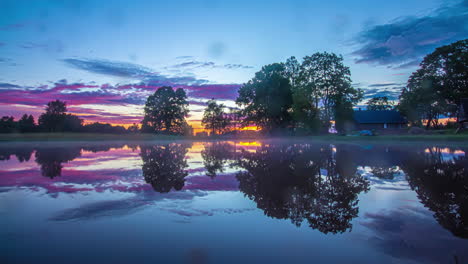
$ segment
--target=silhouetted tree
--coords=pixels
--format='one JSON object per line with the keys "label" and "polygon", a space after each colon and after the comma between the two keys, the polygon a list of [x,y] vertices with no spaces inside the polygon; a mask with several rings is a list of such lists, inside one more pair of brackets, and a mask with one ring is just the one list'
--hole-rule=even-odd
{"label": "silhouetted tree", "polygon": [[82,126],[83,120],[73,115],[67,113],[66,102],[56,100],[48,103],[46,108],[46,112],[40,115],[39,120],[39,126],[43,129],[49,132],[76,132],[80,131]]}
{"label": "silhouetted tree", "polygon": [[417,125],[421,124],[423,119],[426,120],[426,128],[438,125],[438,120],[441,115],[456,116],[460,99],[468,97],[468,91],[467,87],[468,79],[468,39],[464,39],[448,45],[437,48],[433,53],[427,55],[420,64],[420,68],[410,76],[406,87],[402,89],[398,109],[405,114],[409,121]]}
{"label": "silhouetted tree", "polygon": [[[362,91],[351,86],[351,74],[349,68],[343,64],[343,57],[335,54],[326,52],[322,53],[319,52],[309,56],[304,57],[299,75],[300,89],[304,90],[302,94],[306,95],[308,100],[314,104],[316,109],[320,109],[321,119],[326,131],[330,126],[330,121],[334,118],[337,111],[337,106],[340,106],[341,110],[346,107],[350,108],[355,104],[362,99]],[[342,115],[341,118],[348,116]]]}
{"label": "silhouetted tree", "polygon": [[237,104],[242,107],[241,112],[244,117],[243,121],[244,125],[257,125],[267,132],[271,132],[278,129],[283,129],[290,125],[292,120],[291,114],[292,98],[292,93],[290,81],[285,76],[285,68],[283,64],[278,63],[262,66],[262,70],[256,73],[254,78],[242,86],[239,90],[239,94],[236,100]]}
{"label": "silhouetted tree", "polygon": [[0,120],[0,133],[11,133],[16,131],[17,125],[15,121],[14,122],[14,117],[10,116],[3,116]]}
{"label": "silhouetted tree", "polygon": [[31,115],[24,114],[20,120],[18,122],[18,128],[20,132],[25,133],[31,132],[35,132],[37,128],[34,119],[35,118]]}
{"label": "silhouetted tree", "polygon": [[375,110],[379,111],[384,110],[390,110],[394,109],[395,105],[393,102],[389,101],[388,97],[384,96],[378,96],[371,98],[367,103],[367,109],[370,110]]}
{"label": "silhouetted tree", "polygon": [[185,178],[188,174],[186,168],[188,167],[185,155],[188,151],[189,145],[172,143],[173,144],[148,146],[146,145],[142,145],[140,155],[143,161],[142,170],[144,178],[147,183],[151,184],[154,190],[161,193],[166,193],[172,190],[170,189],[181,190],[183,187],[185,182]]}
{"label": "silhouetted tree", "polygon": [[102,123],[96,122],[95,123],[87,124],[83,126],[82,130],[83,132],[92,133],[98,133],[119,134],[123,134],[127,133],[127,129],[124,128],[126,127],[120,126],[114,126],[110,124],[106,123]]}
{"label": "silhouetted tree", "polygon": [[222,104],[217,104],[214,99],[208,101],[206,109],[204,111],[202,123],[206,130],[211,130],[211,134],[213,135],[217,134],[221,134],[225,132],[229,129],[231,120],[225,111],[225,106]]}
{"label": "silhouetted tree", "polygon": [[149,96],[146,102],[144,109],[145,116],[142,122],[142,132],[149,132],[173,134],[182,134],[187,123],[185,119],[188,115],[188,111],[187,107],[188,103],[186,94],[184,90],[179,87],[175,92],[172,87],[165,86],[159,88],[154,94]]}
{"label": "silhouetted tree", "polygon": [[139,133],[140,131],[140,129],[138,125],[134,123],[132,124],[134,125],[132,125],[127,128],[127,132],[132,133]]}

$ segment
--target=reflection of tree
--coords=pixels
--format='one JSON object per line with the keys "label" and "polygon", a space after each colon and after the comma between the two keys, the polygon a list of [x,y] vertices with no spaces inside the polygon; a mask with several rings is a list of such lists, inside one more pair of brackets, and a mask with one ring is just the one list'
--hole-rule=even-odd
{"label": "reflection of tree", "polygon": [[243,152],[238,165],[245,170],[237,174],[240,190],[257,203],[258,208],[262,209],[267,216],[283,219],[290,219],[295,225],[300,226],[305,219],[311,227],[325,233],[341,233],[351,228],[351,220],[358,215],[357,196],[360,192],[368,190],[368,182],[360,175],[356,173],[356,165],[352,162],[348,153],[340,150],[334,151],[332,147],[328,145],[314,147],[310,145],[272,146],[262,146],[255,153]]}
{"label": "reflection of tree", "polygon": [[49,148],[40,148],[36,149],[35,157],[35,161],[40,165],[41,169],[41,174],[46,177],[53,178],[57,176],[61,176],[61,171],[63,167],[62,163],[68,162],[73,160],[81,155],[81,147],[51,147]]}
{"label": "reflection of tree", "polygon": [[173,188],[180,191],[183,187],[185,182],[185,178],[189,173],[185,170],[188,166],[185,156],[188,150],[189,146],[185,144],[180,144],[172,143],[174,144],[147,146],[141,146],[141,157],[143,162],[142,169],[143,175],[147,183],[151,184],[154,190],[161,193],[167,193]]}
{"label": "reflection of tree", "polygon": [[377,167],[373,166],[372,168],[371,166],[371,173],[375,176],[381,179],[386,180],[393,180],[395,175],[396,174],[400,171],[399,170],[397,166],[385,167]]}
{"label": "reflection of tree", "polygon": [[415,153],[409,156],[407,163],[403,165],[403,169],[407,176],[411,188],[416,191],[421,202],[429,209],[434,212],[434,216],[441,226],[449,230],[456,236],[464,238],[468,238],[468,156],[457,156],[452,159],[444,158],[442,151],[437,148],[433,148],[427,153],[423,152]]}
{"label": "reflection of tree", "polygon": [[31,157],[33,150],[32,148],[22,147],[0,147],[0,161],[5,160],[9,160],[11,155],[15,155],[19,162],[22,162],[29,161]]}
{"label": "reflection of tree", "polygon": [[223,171],[228,162],[233,160],[235,155],[235,148],[228,143],[219,142],[215,142],[217,143],[212,143],[208,145],[205,145],[205,149],[201,153],[203,160],[204,165],[207,172],[206,171],[207,176],[213,178],[219,173],[225,172]]}

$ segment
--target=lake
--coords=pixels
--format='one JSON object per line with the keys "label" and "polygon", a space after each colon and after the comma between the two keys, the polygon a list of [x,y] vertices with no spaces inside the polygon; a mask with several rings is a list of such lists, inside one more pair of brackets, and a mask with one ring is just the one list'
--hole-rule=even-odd
{"label": "lake", "polygon": [[162,142],[140,143],[100,142],[0,143],[0,263],[272,263],[468,263],[468,155],[468,147],[442,146],[419,144],[334,144],[270,140],[241,142]]}

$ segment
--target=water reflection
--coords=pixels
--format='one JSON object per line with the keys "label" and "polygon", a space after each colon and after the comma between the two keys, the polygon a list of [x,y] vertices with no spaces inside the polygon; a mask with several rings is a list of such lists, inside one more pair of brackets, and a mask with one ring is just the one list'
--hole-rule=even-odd
{"label": "water reflection", "polygon": [[172,190],[170,189],[181,190],[184,186],[185,182],[185,178],[188,174],[186,168],[188,167],[186,158],[185,156],[190,146],[189,144],[181,144],[171,143],[173,144],[146,146],[141,146],[141,152],[140,154],[143,162],[142,169],[143,176],[146,182],[150,184],[156,192],[166,193]]}
{"label": "water reflection", "polygon": [[71,161],[75,159],[81,155],[81,147],[52,147],[50,148],[37,148],[35,154],[35,159],[36,163],[40,166],[42,176],[50,177],[51,179],[58,176],[61,176],[63,165],[61,164]]}
{"label": "water reflection", "polygon": [[434,213],[434,216],[440,225],[449,230],[456,236],[464,238],[468,238],[468,158],[466,155],[448,157],[441,148],[434,148],[427,151],[419,151],[411,153],[408,157],[407,161],[402,167],[406,174],[409,183],[411,187],[417,194],[421,202]]}
{"label": "water reflection", "polygon": [[217,174],[225,172],[225,170],[228,165],[232,165],[232,161],[236,159],[236,152],[235,145],[225,142],[216,142],[212,143],[206,143],[204,150],[200,153],[203,159],[203,163],[206,170],[206,175],[212,178],[214,178]]}
{"label": "water reflection", "polygon": [[[337,234],[352,230],[353,220],[359,216],[359,197],[377,185],[373,179],[379,179],[379,184],[393,183],[398,175],[404,176],[422,204],[432,212],[435,220],[444,228],[459,238],[468,238],[468,158],[465,154],[468,150],[419,146],[390,146],[382,145],[372,146],[317,144],[288,144],[275,142],[259,143],[210,142],[201,144],[175,143],[130,145],[122,143],[100,144],[86,143],[35,145],[0,144],[0,185],[3,191],[18,188],[28,188],[35,191],[42,188],[55,197],[60,193],[100,192],[111,191],[134,194],[135,197],[117,202],[113,201],[81,208],[79,212],[92,211],[96,216],[108,206],[113,211],[132,211],[158,198],[150,193],[172,193],[191,190],[200,192],[238,190],[251,200],[268,218],[287,219],[297,226],[305,224],[325,234]],[[77,212],[71,211],[55,219],[68,219]]]}
{"label": "water reflection", "polygon": [[261,147],[255,152],[242,151],[239,161],[238,166],[246,171],[238,172],[237,177],[240,183],[239,187],[242,192],[257,203],[258,208],[262,209],[268,216],[281,219],[290,219],[296,226],[300,226],[305,219],[311,228],[316,229],[324,233],[341,233],[352,228],[350,221],[358,215],[357,197],[359,193],[367,191],[369,185],[367,180],[357,173],[348,152],[339,150],[335,152],[333,147],[329,145],[318,146],[306,145],[270,145]]}

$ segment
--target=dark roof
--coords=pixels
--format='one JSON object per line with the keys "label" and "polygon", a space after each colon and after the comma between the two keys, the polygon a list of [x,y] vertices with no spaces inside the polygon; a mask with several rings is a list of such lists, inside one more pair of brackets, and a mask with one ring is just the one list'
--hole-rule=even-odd
{"label": "dark roof", "polygon": [[364,124],[374,124],[378,123],[397,124],[403,124],[408,122],[404,119],[398,111],[394,110],[382,110],[378,111],[368,110],[362,110],[364,111],[358,110],[360,111],[354,111],[354,119],[357,123]]}
{"label": "dark roof", "polygon": [[468,98],[462,98],[460,101],[458,116],[459,122],[465,121],[468,120]]}

